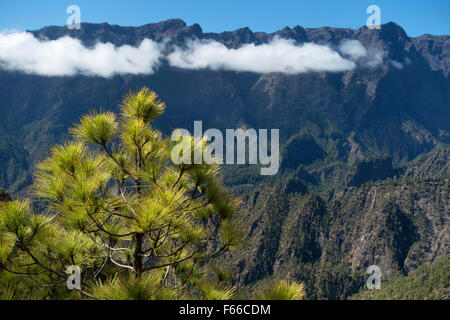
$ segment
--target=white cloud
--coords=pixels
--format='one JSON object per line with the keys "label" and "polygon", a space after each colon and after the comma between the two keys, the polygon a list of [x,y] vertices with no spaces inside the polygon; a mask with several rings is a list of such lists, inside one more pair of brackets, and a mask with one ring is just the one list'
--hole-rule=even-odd
{"label": "white cloud", "polygon": [[26,73],[47,76],[69,76],[77,74],[94,75],[109,77],[115,74],[149,74],[153,72],[161,57],[160,45],[146,38],[138,47],[126,46],[116,47],[110,43],[98,43],[94,48],[85,48],[78,39],[66,37],[51,41],[42,41],[35,38],[31,33],[23,32],[17,33],[0,33],[0,64],[4,69],[22,71]]}
{"label": "white cloud", "polygon": [[393,60],[390,61],[393,66],[397,69],[399,70],[403,70],[403,64],[397,61]]}
{"label": "white cloud", "polygon": [[248,44],[236,49],[230,49],[218,42],[210,40],[206,41],[192,40],[187,43],[187,49],[183,49],[178,47],[168,56],[168,60],[171,66],[188,69],[202,69],[244,71],[262,73],[279,72],[289,74],[295,74],[313,71],[323,71],[336,72],[354,70],[355,64],[352,60],[345,59],[337,52],[327,46],[310,43],[299,45],[292,40],[276,38],[269,43],[260,45]]}
{"label": "white cloud", "polygon": [[[189,40],[183,48],[169,45],[167,41],[158,43],[148,39],[143,40],[137,48],[127,45],[117,47],[110,43],[99,43],[90,48],[85,47],[77,38],[63,37],[56,40],[39,40],[30,33],[24,32],[2,32],[0,36],[0,68],[45,76],[70,76],[78,74],[108,77],[117,74],[152,74],[162,61],[166,60],[170,66],[192,70],[203,69],[241,71],[260,73],[277,72],[287,74],[296,74],[310,72],[337,72],[350,71],[358,67],[376,67],[383,63],[386,54],[380,49],[366,48],[357,40],[346,40],[335,50],[329,46],[311,43],[299,44],[291,39],[275,38],[268,43],[259,45],[246,44],[236,49],[231,49],[214,40]],[[170,53],[165,59],[163,54],[168,49]]]}
{"label": "white cloud", "polygon": [[377,48],[373,47],[368,49],[368,54],[366,58],[364,60],[364,65],[370,68],[377,68],[381,66],[387,56],[387,52],[386,52],[380,48]]}
{"label": "white cloud", "polygon": [[356,40],[343,40],[339,47],[339,51],[344,54],[350,56],[353,60],[358,60],[367,56],[367,49],[362,45],[360,41]]}

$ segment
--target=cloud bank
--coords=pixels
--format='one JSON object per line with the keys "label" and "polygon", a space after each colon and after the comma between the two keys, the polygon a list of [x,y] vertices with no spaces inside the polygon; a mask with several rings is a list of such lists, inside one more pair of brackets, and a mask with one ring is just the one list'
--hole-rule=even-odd
{"label": "cloud bank", "polygon": [[68,37],[50,41],[37,39],[31,33],[23,32],[7,33],[0,33],[0,68],[45,76],[72,76],[78,74],[93,76],[110,77],[116,74],[153,74],[163,61],[173,67],[194,70],[204,69],[238,71],[244,72],[297,74],[309,72],[337,72],[350,71],[360,66],[375,67],[384,62],[384,53],[366,49],[358,40],[345,40],[335,50],[329,46],[310,43],[299,44],[291,39],[275,38],[268,43],[259,45],[246,44],[236,49],[228,48],[223,44],[213,40],[189,40],[184,47],[171,45],[166,41],[158,43],[148,39],[143,40],[137,48],[127,45],[117,47],[110,43],[100,43],[90,48],[84,47],[80,40]]}
{"label": "cloud bank", "polygon": [[188,69],[203,69],[208,68],[214,70],[248,71],[258,73],[265,73],[278,72],[288,74],[295,74],[313,71],[318,72],[322,71],[335,72],[354,70],[355,66],[354,62],[343,58],[340,54],[327,46],[310,43],[306,43],[302,45],[298,45],[292,40],[277,38],[268,43],[260,45],[251,44],[247,44],[237,49],[229,49],[224,45],[216,41],[202,41],[196,40],[188,42],[187,49],[176,48],[168,57],[170,65],[181,68]]}
{"label": "cloud bank", "polygon": [[31,33],[21,32],[20,33],[0,34],[0,64],[4,69],[22,71],[26,73],[47,76],[71,76],[76,74],[93,75],[104,77],[109,77],[115,74],[148,74],[153,73],[158,64],[161,57],[161,49],[159,44],[145,38],[138,47],[126,46],[116,47],[110,43],[98,43],[94,48],[85,48],[79,40],[69,37],[65,37],[50,41],[43,41],[36,39]]}

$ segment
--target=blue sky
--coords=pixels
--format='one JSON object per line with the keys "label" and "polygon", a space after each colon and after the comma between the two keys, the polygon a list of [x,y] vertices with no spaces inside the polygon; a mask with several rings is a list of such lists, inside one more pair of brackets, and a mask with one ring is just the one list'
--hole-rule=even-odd
{"label": "blue sky", "polygon": [[33,30],[49,25],[64,25],[67,18],[66,8],[73,3],[81,8],[81,22],[105,23],[136,26],[172,18],[181,18],[189,24],[199,23],[205,32],[219,32],[248,26],[254,31],[272,32],[286,26],[293,27],[297,25],[310,28],[323,26],[360,28],[367,20],[366,8],[373,3],[381,8],[382,23],[393,21],[402,26],[410,36],[417,36],[425,33],[438,34],[450,34],[450,1],[446,0],[382,0],[367,1],[363,0],[252,0],[158,0],[129,0],[125,1],[111,0],[40,0],[0,0],[0,30]]}

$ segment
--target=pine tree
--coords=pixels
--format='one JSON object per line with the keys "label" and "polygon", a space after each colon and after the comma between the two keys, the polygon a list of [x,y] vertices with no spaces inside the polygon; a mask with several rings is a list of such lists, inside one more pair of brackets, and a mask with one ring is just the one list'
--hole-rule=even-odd
{"label": "pine tree", "polygon": [[266,300],[302,300],[305,295],[305,287],[303,283],[295,282],[296,281],[276,280],[272,286],[266,289],[261,293],[257,293],[256,296],[257,299]]}
{"label": "pine tree", "polygon": [[[239,202],[224,190],[217,179],[218,165],[194,164],[174,164],[170,157],[174,144],[150,125],[165,111],[165,105],[154,92],[144,88],[136,93],[131,92],[122,100],[120,115],[109,112],[92,113],[82,117],[71,131],[74,139],[52,149],[49,157],[38,166],[34,184],[35,196],[42,208],[38,210],[31,200],[7,202],[0,205],[0,293],[3,298],[42,298],[59,299],[82,298],[115,299],[172,299],[185,298],[230,299],[235,290],[223,281],[212,280],[208,266],[210,261],[237,246],[241,241],[241,234],[235,222],[238,214]],[[66,284],[73,279],[68,271],[69,266],[77,266],[81,272],[81,287],[69,291]],[[197,148],[206,148],[206,139],[197,144],[191,137],[192,158]]]}

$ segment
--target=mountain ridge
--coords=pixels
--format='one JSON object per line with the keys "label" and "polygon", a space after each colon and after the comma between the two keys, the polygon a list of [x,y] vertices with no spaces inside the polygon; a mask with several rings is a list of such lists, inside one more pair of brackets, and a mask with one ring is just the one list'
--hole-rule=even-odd
{"label": "mountain ridge", "polygon": [[[141,76],[119,75],[105,79],[84,76],[64,77],[43,77],[11,71],[0,71],[0,110],[3,114],[0,129],[5,132],[5,143],[18,146],[13,154],[24,154],[18,145],[23,144],[33,160],[16,168],[14,163],[0,169],[0,184],[15,193],[31,182],[31,176],[23,177],[23,166],[29,173],[35,162],[43,158],[51,142],[57,143],[81,114],[100,106],[114,109],[126,91],[147,85],[159,93],[168,104],[166,132],[173,126],[188,127],[193,120],[204,120],[205,125],[220,127],[239,126],[244,124],[249,127],[282,127],[282,140],[287,142],[314,113],[322,114],[340,129],[342,137],[341,148],[347,148],[351,145],[359,150],[376,149],[391,156],[395,162],[411,160],[423,152],[427,152],[440,142],[450,141],[450,124],[447,120],[450,84],[445,57],[450,56],[450,50],[446,49],[447,38],[438,41],[433,50],[422,47],[418,50],[402,28],[394,23],[383,25],[381,30],[328,28],[306,29],[301,27],[285,28],[272,34],[254,33],[248,28],[217,34],[203,33],[199,25],[187,26],[183,20],[168,20],[139,27],[123,27],[106,24],[82,24],[81,30],[70,30],[65,27],[48,27],[32,32],[36,37],[54,39],[65,35],[76,36],[84,42],[111,41],[116,45],[136,43],[146,37],[162,39],[168,36],[180,43],[197,35],[209,38],[213,37],[230,47],[237,47],[250,41],[267,41],[275,35],[336,44],[345,39],[356,39],[368,45],[376,46],[388,53],[383,65],[375,69],[364,69],[338,73],[308,73],[296,75],[270,74],[259,74],[244,72],[201,70],[184,70],[164,66],[154,74]],[[174,118],[175,114],[184,110],[190,112],[189,122]],[[21,96],[13,96],[9,93],[19,89],[20,85],[30,88]],[[173,84],[185,92],[178,97],[170,93]],[[353,131],[358,132],[357,141],[345,142]],[[195,102],[193,92],[200,93],[202,98]],[[393,65],[395,61],[404,65],[402,71]],[[435,58],[437,47],[441,49],[437,63]],[[3,154],[11,154],[11,150],[3,147]],[[74,96],[76,91],[87,99]],[[203,112],[197,105],[207,106]],[[300,124],[296,125],[294,119],[300,119]],[[398,140],[394,145],[391,136]],[[92,90],[100,90],[100,96]],[[9,188],[14,182],[18,186]],[[214,110],[214,116],[207,109]]]}
{"label": "mountain ridge", "polygon": [[171,38],[178,40],[184,40],[188,37],[196,36],[200,39],[213,39],[221,42],[230,47],[250,43],[260,44],[265,43],[275,36],[280,36],[293,39],[302,42],[318,42],[347,37],[352,38],[359,35],[364,36],[371,34],[382,38],[395,33],[400,38],[409,38],[404,30],[400,26],[393,22],[389,22],[383,25],[381,29],[370,30],[366,26],[356,29],[331,27],[305,28],[299,25],[293,28],[287,27],[270,33],[262,32],[254,32],[248,27],[243,27],[232,31],[214,32],[204,32],[199,24],[187,25],[182,19],[170,19],[164,21],[146,24],[139,26],[127,26],[113,25],[106,23],[81,23],[79,30],[75,29],[69,29],[65,26],[50,26],[35,30],[27,30],[38,37],[43,37],[53,40],[66,35],[86,41],[87,35],[92,36],[93,35],[97,36],[97,41],[104,42],[114,33],[121,35],[125,34],[130,38],[126,44],[120,37],[109,41],[117,45],[128,44],[136,44],[136,41],[140,41],[145,37],[154,40],[160,40],[164,37]]}
{"label": "mountain ridge", "polygon": [[309,298],[343,299],[357,293],[364,284],[365,268],[371,264],[380,264],[385,274],[393,278],[407,274],[449,252],[448,227],[450,117],[449,36],[424,36],[411,38],[395,23],[384,24],[380,30],[327,28],[305,29],[301,27],[285,28],[270,34],[254,32],[247,28],[221,33],[204,33],[199,25],[187,26],[182,20],[169,20],[140,27],[123,27],[104,24],[83,24],[81,30],[70,30],[65,27],[50,27],[32,32],[38,38],[56,39],[65,35],[74,35],[89,47],[100,41],[123,45],[136,45],[146,37],[159,41],[168,37],[177,45],[183,45],[187,39],[213,39],[233,49],[248,43],[266,43],[276,36],[295,40],[337,46],[345,39],[360,41],[365,46],[384,52],[382,63],[374,68],[364,67],[342,72],[312,72],[297,74],[259,73],[204,69],[190,70],[163,65],[151,75],[118,75],[108,78],[79,75],[68,77],[50,77],[0,70],[0,185],[15,197],[29,193],[35,165],[47,156],[51,146],[66,141],[68,129],[84,114],[100,108],[117,112],[117,106],[127,92],[146,86],[158,93],[167,106],[166,113],[153,124],[167,135],[175,128],[185,128],[192,131],[193,121],[202,119],[204,128],[279,128],[281,163],[279,175],[263,179],[255,166],[224,166],[222,170],[223,183],[244,199],[243,208],[247,230],[246,255],[238,253],[227,258],[235,270],[235,283],[248,289],[271,277],[293,277],[306,283]]}

